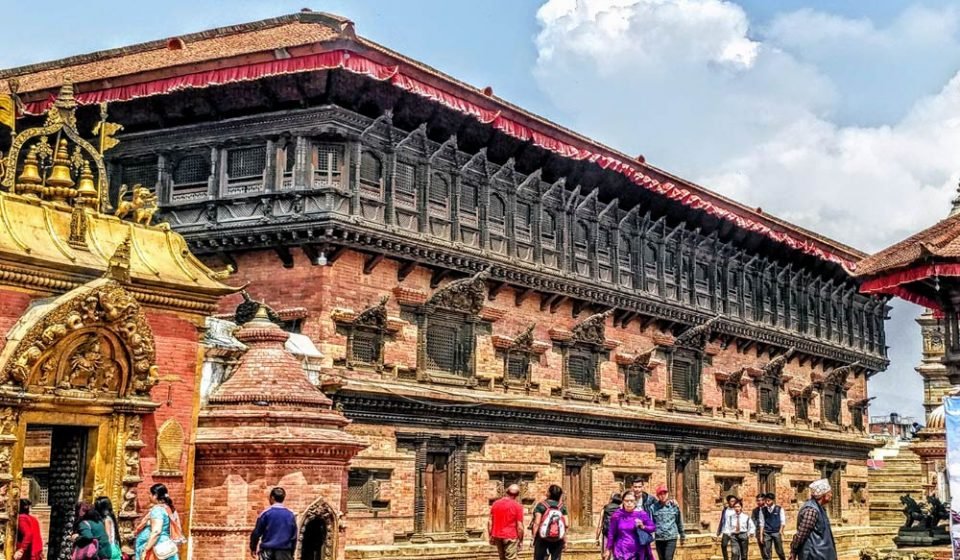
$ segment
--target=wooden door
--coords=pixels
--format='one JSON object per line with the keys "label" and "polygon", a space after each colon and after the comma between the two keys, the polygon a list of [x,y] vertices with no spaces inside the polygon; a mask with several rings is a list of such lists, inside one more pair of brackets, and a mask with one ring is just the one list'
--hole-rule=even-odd
{"label": "wooden door", "polygon": [[582,465],[565,465],[563,484],[562,486],[564,490],[563,502],[566,506],[568,511],[570,526],[575,529],[588,526],[584,517],[584,495],[582,483]]}
{"label": "wooden door", "polygon": [[425,529],[427,533],[440,533],[449,531],[450,509],[450,503],[448,499],[449,477],[449,455],[444,453],[428,453],[424,475],[426,504]]}

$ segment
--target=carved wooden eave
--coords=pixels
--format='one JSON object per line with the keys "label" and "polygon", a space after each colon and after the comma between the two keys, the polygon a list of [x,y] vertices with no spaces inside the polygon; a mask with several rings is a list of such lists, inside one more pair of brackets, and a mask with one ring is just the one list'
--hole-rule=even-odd
{"label": "carved wooden eave", "polygon": [[676,337],[673,344],[676,346],[689,348],[701,351],[704,351],[710,340],[712,332],[712,328],[721,318],[721,314],[709,319],[702,324],[690,327]]}
{"label": "carved wooden eave", "polygon": [[855,401],[851,401],[847,403],[848,409],[852,411],[859,409],[865,411],[869,406],[870,402],[874,400],[877,397],[869,397],[861,399]]}
{"label": "carved wooden eave", "polygon": [[549,342],[536,340],[533,335],[533,330],[536,324],[531,324],[526,330],[512,337],[497,334],[491,336],[491,341],[494,347],[499,350],[528,352],[537,355],[542,355],[553,346]]}
{"label": "carved wooden eave", "polygon": [[741,387],[745,387],[750,383],[752,375],[751,374],[757,369],[748,367],[743,367],[732,372],[726,372],[718,370],[714,370],[714,376],[719,384],[735,384]]}
{"label": "carved wooden eave", "polygon": [[637,353],[629,353],[621,351],[617,352],[614,357],[614,361],[619,365],[627,367],[638,367],[648,372],[653,370],[662,363],[654,359],[655,355],[659,348],[655,346],[646,351]]}
{"label": "carved wooden eave", "polygon": [[812,383],[801,389],[797,388],[790,388],[789,391],[790,396],[795,399],[802,396],[807,397],[811,397],[814,393],[817,387],[816,383]]}
{"label": "carved wooden eave", "polygon": [[795,348],[792,347],[783,353],[775,357],[761,368],[762,374],[761,378],[771,376],[781,377],[780,378],[782,382],[783,372],[784,368],[795,351]]}
{"label": "carved wooden eave", "polygon": [[573,327],[571,331],[571,336],[570,341],[574,343],[590,344],[600,347],[607,348],[607,340],[605,334],[605,327],[606,321],[612,314],[614,310],[608,310],[603,312],[592,315],[588,317]]}
{"label": "carved wooden eave", "polygon": [[489,275],[485,269],[468,278],[453,281],[435,291],[423,305],[427,308],[443,309],[462,313],[473,316],[480,316],[487,298],[487,289],[486,280]]}

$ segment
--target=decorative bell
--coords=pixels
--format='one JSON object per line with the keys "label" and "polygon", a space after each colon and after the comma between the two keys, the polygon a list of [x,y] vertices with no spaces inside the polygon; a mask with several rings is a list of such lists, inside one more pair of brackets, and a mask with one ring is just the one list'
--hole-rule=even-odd
{"label": "decorative bell", "polygon": [[98,191],[94,183],[94,179],[89,162],[84,161],[78,186],[77,194],[78,200],[85,204],[89,204],[96,201]]}
{"label": "decorative bell", "polygon": [[38,160],[36,153],[36,147],[32,146],[24,160],[22,171],[17,180],[17,184],[30,185],[38,185],[42,183],[42,178],[39,173]]}
{"label": "decorative bell", "polygon": [[71,176],[70,169],[70,163],[68,155],[67,143],[66,139],[61,139],[57,148],[53,163],[54,163],[51,173],[46,182],[47,187],[67,189],[74,186],[74,182]]}

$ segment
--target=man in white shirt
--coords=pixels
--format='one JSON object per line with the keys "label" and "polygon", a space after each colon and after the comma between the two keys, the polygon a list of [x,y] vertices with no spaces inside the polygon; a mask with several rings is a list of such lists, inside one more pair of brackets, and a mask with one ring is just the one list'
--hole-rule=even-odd
{"label": "man in white shirt", "polygon": [[775,494],[769,493],[764,495],[765,503],[759,515],[759,539],[764,555],[768,559],[772,558],[771,553],[775,549],[779,560],[785,560],[783,545],[783,534],[786,524],[786,517],[784,509],[775,503]]}
{"label": "man in white shirt", "polygon": [[731,494],[725,497],[726,505],[722,511],[719,523],[718,524],[716,538],[720,540],[722,556],[724,560],[729,560],[729,552],[730,536],[724,532],[724,528],[735,514],[734,509],[734,504],[740,499],[736,496]]}
{"label": "man in white shirt", "polygon": [[747,560],[748,556],[748,547],[750,538],[754,536],[756,532],[756,527],[750,515],[743,512],[742,507],[742,502],[738,501],[734,506],[733,513],[730,517],[725,520],[722,534],[727,535],[732,545],[732,560]]}

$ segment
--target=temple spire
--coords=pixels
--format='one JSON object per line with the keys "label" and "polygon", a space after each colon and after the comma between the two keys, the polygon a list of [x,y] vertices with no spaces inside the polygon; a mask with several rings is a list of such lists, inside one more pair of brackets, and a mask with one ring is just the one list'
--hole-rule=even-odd
{"label": "temple spire", "polygon": [[949,213],[948,217],[952,217],[960,213],[960,184],[959,182],[956,190],[957,194],[951,201],[951,209]]}

